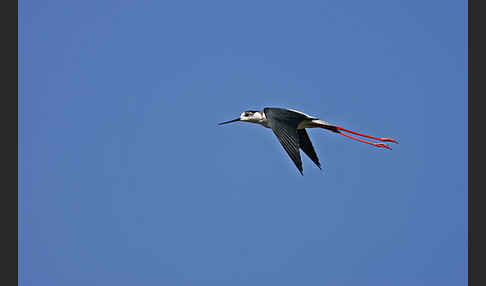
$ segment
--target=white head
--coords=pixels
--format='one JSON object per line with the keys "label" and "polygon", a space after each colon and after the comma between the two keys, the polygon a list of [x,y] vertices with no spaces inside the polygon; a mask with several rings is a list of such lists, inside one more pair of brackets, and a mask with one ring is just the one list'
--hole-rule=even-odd
{"label": "white head", "polygon": [[249,111],[242,112],[240,116],[240,121],[244,121],[257,123],[261,122],[264,118],[264,116],[262,112],[249,110]]}
{"label": "white head", "polygon": [[250,110],[243,112],[242,112],[239,118],[232,120],[220,123],[218,124],[220,125],[238,121],[242,121],[256,123],[264,124],[265,121],[266,123],[266,118],[263,112],[259,111]]}

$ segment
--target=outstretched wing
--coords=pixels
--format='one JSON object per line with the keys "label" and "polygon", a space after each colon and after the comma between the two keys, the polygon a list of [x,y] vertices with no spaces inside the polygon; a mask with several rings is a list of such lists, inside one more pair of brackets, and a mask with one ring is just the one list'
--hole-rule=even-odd
{"label": "outstretched wing", "polygon": [[272,127],[272,129],[278,139],[283,147],[298,169],[302,176],[303,174],[302,162],[299,151],[299,138],[297,133],[297,129],[290,126],[286,124],[279,122],[275,122]]}
{"label": "outstretched wing", "polygon": [[298,169],[303,176],[303,169],[299,149],[299,137],[297,131],[297,125],[308,117],[304,114],[286,109],[278,108],[264,108],[264,113],[267,118],[269,127],[272,129],[283,147]]}
{"label": "outstretched wing", "polygon": [[298,125],[305,120],[312,120],[316,118],[295,110],[279,108],[264,108],[264,112],[267,118],[269,127],[271,127],[282,145],[289,155],[303,176],[301,157],[300,158],[299,148],[303,150],[306,155],[321,169],[320,163],[316,153],[305,129],[301,129],[297,130]]}
{"label": "outstretched wing", "polygon": [[299,138],[299,146],[310,159],[321,169],[321,166],[317,155],[314,149],[311,141],[305,129],[299,129],[297,131]]}

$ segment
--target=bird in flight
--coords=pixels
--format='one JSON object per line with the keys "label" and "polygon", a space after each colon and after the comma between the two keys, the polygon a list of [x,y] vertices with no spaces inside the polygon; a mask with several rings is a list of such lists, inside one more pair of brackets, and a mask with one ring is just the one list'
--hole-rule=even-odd
{"label": "bird in flight", "polygon": [[267,128],[271,128],[286,152],[292,160],[301,174],[303,176],[303,169],[299,149],[302,149],[305,154],[321,169],[319,160],[305,128],[323,128],[361,142],[373,145],[375,147],[391,149],[386,143],[380,143],[372,142],[355,137],[344,132],[384,142],[389,142],[398,143],[395,139],[376,137],[349,130],[329,123],[299,111],[291,109],[277,108],[266,108],[262,111],[249,110],[242,113],[239,118],[232,120],[220,123],[218,125],[241,121],[259,124]]}

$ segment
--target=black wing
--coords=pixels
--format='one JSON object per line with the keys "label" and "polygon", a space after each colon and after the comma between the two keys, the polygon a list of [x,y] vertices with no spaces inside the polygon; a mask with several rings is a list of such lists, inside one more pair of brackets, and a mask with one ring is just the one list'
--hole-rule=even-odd
{"label": "black wing", "polygon": [[273,127],[272,125],[272,129],[275,134],[283,147],[294,163],[298,169],[302,176],[303,174],[302,163],[299,150],[299,138],[297,133],[297,129],[285,124],[276,121]]}
{"label": "black wing", "polygon": [[320,169],[321,167],[317,155],[307,134],[305,129],[297,130],[298,125],[305,120],[318,119],[302,113],[291,110],[280,108],[264,108],[264,112],[268,120],[268,124],[273,130],[280,142],[295,164],[303,176],[303,171],[299,148],[301,148]]}
{"label": "black wing", "polygon": [[318,157],[314,149],[311,141],[305,129],[299,129],[297,131],[299,138],[299,146],[310,159],[321,169],[321,165],[320,165]]}
{"label": "black wing", "polygon": [[281,108],[264,108],[264,112],[267,118],[270,122],[268,123],[270,123],[274,120],[276,121],[285,122],[292,126],[296,126],[294,127],[297,128],[298,124],[304,120],[314,119],[318,119],[316,118],[309,117],[304,114],[290,110]]}

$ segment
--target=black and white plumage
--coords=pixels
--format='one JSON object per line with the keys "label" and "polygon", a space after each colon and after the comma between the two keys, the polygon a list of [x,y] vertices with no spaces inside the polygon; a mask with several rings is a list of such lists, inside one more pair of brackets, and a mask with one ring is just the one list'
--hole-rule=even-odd
{"label": "black and white plumage", "polygon": [[264,108],[263,112],[251,110],[243,112],[239,118],[218,124],[220,125],[238,121],[242,121],[260,124],[267,128],[271,128],[286,152],[292,160],[301,174],[303,175],[303,169],[299,148],[321,169],[320,162],[305,128],[323,128],[359,141],[373,145],[377,147],[381,147],[391,149],[387,144],[370,142],[341,132],[347,132],[385,142],[392,142],[397,143],[394,139],[386,138],[380,138],[359,133],[336,126],[296,110],[280,108]]}

